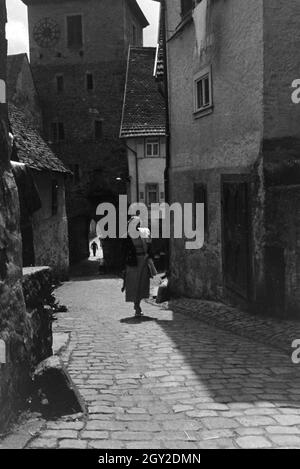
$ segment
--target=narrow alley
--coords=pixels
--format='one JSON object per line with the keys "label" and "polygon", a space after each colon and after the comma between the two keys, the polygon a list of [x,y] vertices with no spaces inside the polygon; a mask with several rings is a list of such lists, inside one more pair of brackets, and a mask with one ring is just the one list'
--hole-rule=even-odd
{"label": "narrow alley", "polygon": [[134,319],[130,306],[123,301],[120,278],[94,277],[75,278],[57,290],[57,299],[68,306],[68,313],[59,313],[54,332],[70,332],[70,342],[62,356],[75,383],[87,406],[87,413],[77,420],[64,418],[54,421],[48,421],[26,447],[33,448],[97,448],[138,449],[163,448],[173,449],[222,448],[243,448],[300,447],[300,372],[287,355],[271,347],[267,347],[225,331],[207,325],[196,319],[187,320],[185,315],[150,304],[144,304],[142,319]]}

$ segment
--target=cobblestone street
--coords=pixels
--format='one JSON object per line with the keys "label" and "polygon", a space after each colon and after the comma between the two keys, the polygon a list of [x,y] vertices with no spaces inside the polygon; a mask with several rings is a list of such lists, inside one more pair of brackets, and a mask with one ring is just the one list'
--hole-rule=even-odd
{"label": "cobblestone street", "polygon": [[57,292],[58,300],[69,307],[68,313],[59,314],[55,327],[55,332],[70,332],[70,342],[62,356],[74,381],[86,403],[88,412],[78,419],[64,418],[54,421],[48,421],[26,447],[32,448],[165,448],[169,449],[300,447],[300,368],[292,364],[290,357],[279,350],[206,324],[197,319],[146,303],[143,309],[145,317],[141,320],[134,320],[130,305],[125,304],[121,292],[121,279],[103,278],[77,278],[59,288]]}

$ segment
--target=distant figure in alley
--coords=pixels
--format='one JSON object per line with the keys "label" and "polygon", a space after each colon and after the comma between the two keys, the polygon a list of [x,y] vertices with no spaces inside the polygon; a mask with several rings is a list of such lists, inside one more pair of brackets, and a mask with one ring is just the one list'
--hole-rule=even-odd
{"label": "distant figure in alley", "polygon": [[92,251],[93,251],[93,255],[95,258],[97,253],[98,247],[98,246],[96,242],[94,241],[91,245]]}

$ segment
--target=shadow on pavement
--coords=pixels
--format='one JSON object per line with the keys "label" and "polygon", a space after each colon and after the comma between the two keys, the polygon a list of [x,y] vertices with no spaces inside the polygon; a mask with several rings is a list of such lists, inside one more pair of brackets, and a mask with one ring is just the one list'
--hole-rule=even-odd
{"label": "shadow on pavement", "polygon": [[124,318],[120,320],[120,323],[131,324],[139,324],[145,322],[153,321],[157,321],[157,319],[152,317],[147,316],[143,316],[139,317],[131,316],[133,317]]}
{"label": "shadow on pavement", "polygon": [[[170,319],[157,319],[157,323],[167,335],[180,353],[182,359],[177,368],[183,372],[178,374],[183,386],[195,385],[195,390],[199,389],[200,397],[207,396],[209,402],[213,401],[221,404],[234,403],[251,403],[256,404],[268,402],[270,406],[300,408],[300,367],[293,364],[291,358],[275,348],[262,345],[224,330],[213,327],[199,321],[181,314],[175,310],[168,311]],[[166,355],[166,369],[172,363],[171,350],[170,355]],[[161,359],[155,349],[150,351],[153,355],[153,361]],[[188,374],[183,373],[186,369],[194,371]],[[166,344],[167,349],[171,345]]]}

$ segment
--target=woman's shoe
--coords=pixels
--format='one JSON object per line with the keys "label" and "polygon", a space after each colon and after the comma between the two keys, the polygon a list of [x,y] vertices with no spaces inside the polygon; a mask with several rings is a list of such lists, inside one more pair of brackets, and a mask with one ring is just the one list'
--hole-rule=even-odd
{"label": "woman's shoe", "polygon": [[135,317],[139,317],[143,316],[142,311],[140,307],[136,307],[135,310]]}

